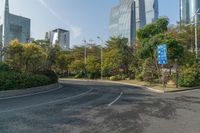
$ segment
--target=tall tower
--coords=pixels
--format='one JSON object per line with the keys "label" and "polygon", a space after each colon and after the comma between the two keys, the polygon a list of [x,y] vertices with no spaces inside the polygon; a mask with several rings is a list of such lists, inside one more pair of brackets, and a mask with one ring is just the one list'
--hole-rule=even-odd
{"label": "tall tower", "polygon": [[[183,25],[184,24],[194,23],[194,17],[198,9],[200,9],[200,1],[198,0],[180,0],[180,21]],[[200,19],[199,15],[198,17],[198,21]]]}

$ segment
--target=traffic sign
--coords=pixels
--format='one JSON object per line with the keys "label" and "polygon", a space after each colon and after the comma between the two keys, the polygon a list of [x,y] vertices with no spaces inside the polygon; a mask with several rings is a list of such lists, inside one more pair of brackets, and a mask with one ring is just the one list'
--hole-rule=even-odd
{"label": "traffic sign", "polygon": [[158,51],[158,64],[168,64],[167,51],[167,45],[165,44],[161,44],[163,45],[160,45],[157,47]]}

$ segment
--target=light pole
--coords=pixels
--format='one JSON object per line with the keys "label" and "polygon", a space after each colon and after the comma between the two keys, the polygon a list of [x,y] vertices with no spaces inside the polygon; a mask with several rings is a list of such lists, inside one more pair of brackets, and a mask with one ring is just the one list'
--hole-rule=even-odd
{"label": "light pole", "polygon": [[87,60],[87,47],[86,49],[87,41],[85,40],[83,40],[85,46],[84,47],[84,57],[85,71],[85,77],[87,77],[87,73],[86,75],[87,72],[86,70]]}
{"label": "light pole", "polygon": [[198,32],[197,28],[198,24],[197,26],[198,22],[198,15],[200,15],[200,13],[198,13],[200,9],[198,9],[195,14],[195,48],[196,56],[196,60],[198,60],[198,35],[197,37]]}
{"label": "light pole", "polygon": [[[103,47],[101,45],[101,80],[103,80]],[[97,36],[97,40],[98,38],[102,43],[103,46],[104,42],[101,38],[102,37]]]}

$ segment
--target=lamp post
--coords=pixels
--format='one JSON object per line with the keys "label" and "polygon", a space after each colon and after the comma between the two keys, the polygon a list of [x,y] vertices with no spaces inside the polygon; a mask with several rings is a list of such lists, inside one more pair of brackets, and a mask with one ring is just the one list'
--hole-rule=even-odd
{"label": "lamp post", "polygon": [[[103,47],[101,45],[101,80],[103,80]],[[102,43],[103,45],[104,41],[100,38],[102,37],[97,36],[97,40],[98,38]]]}
{"label": "lamp post", "polygon": [[85,44],[84,49],[84,57],[85,71],[85,77],[87,77],[87,73],[86,75],[87,72],[86,70],[87,60],[87,47],[86,49],[87,41],[85,40],[83,40],[84,44]]}
{"label": "lamp post", "polygon": [[198,24],[197,26],[198,22],[198,15],[200,15],[200,13],[198,13],[200,9],[198,9],[195,14],[195,48],[196,56],[196,60],[198,60],[198,34],[197,36],[198,32],[197,28]]}

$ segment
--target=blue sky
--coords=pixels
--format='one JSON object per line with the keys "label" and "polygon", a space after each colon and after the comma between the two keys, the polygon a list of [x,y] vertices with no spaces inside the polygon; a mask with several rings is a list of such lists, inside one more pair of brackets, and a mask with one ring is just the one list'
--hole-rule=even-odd
{"label": "blue sky", "polygon": [[[26,17],[31,18],[31,34],[34,38],[39,39],[43,39],[45,35],[45,32],[56,28],[63,28],[71,31],[71,45],[78,45],[84,43],[81,41],[85,39],[88,40],[93,40],[98,43],[100,43],[96,37],[99,36],[104,40],[108,39],[108,31],[110,8],[118,4],[118,0],[9,0],[10,4],[10,12],[14,14],[20,15]],[[160,16],[168,16],[172,24],[174,24],[178,21],[179,17],[179,0],[159,0],[159,10]],[[3,13],[4,5],[4,0],[0,0],[0,14],[1,18],[0,22],[2,22]]]}

